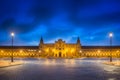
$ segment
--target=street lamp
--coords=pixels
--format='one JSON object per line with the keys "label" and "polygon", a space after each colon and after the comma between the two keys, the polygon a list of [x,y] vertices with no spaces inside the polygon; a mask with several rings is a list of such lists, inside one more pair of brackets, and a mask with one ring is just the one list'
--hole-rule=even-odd
{"label": "street lamp", "polygon": [[110,52],[110,62],[112,62],[112,41],[113,33],[109,33],[110,41],[110,49],[111,47]]}
{"label": "street lamp", "polygon": [[11,62],[13,62],[13,43],[14,33],[12,31],[11,35],[12,39],[12,51]]}

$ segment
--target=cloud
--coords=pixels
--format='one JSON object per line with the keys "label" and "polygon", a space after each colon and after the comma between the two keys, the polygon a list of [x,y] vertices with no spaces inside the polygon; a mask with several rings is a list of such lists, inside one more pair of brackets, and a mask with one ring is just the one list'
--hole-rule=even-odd
{"label": "cloud", "polygon": [[[83,44],[89,43],[96,42],[96,40],[102,41],[102,39],[105,39],[105,34],[106,36],[107,32],[111,31],[115,32],[119,34],[120,18],[120,1],[118,0],[16,0],[1,0],[0,3],[0,34],[4,34],[5,38],[0,38],[0,42],[1,41],[7,40],[8,32],[9,34],[12,30],[13,31],[15,32],[17,36],[16,35],[17,40],[20,40],[20,42],[25,42],[29,44],[28,41],[30,42],[34,42],[35,45],[37,41],[39,43],[39,39],[42,35],[46,41],[47,42],[51,42],[51,40],[54,40],[58,38],[62,38],[66,40],[68,42],[75,42],[77,36],[80,36],[83,42]],[[119,37],[116,40],[117,43],[120,38],[117,34],[115,34]]]}

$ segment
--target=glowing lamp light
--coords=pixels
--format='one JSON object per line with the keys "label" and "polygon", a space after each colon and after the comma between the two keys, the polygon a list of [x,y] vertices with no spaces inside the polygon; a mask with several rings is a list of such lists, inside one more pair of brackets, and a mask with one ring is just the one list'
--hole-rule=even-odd
{"label": "glowing lamp light", "polygon": [[81,49],[79,52],[82,53]]}
{"label": "glowing lamp light", "polygon": [[11,34],[12,38],[14,35],[13,31]]}
{"label": "glowing lamp light", "polygon": [[1,53],[3,53],[3,50],[1,50]]}
{"label": "glowing lamp light", "polygon": [[24,50],[20,50],[20,53],[24,52],[22,51]]}
{"label": "glowing lamp light", "polygon": [[98,50],[98,53],[100,53],[100,50]]}
{"label": "glowing lamp light", "polygon": [[109,33],[109,37],[112,37],[113,35],[113,33]]}
{"label": "glowing lamp light", "polygon": [[41,53],[41,50],[39,50],[39,53]]}
{"label": "glowing lamp light", "polygon": [[115,51],[118,53],[119,51],[120,50]]}

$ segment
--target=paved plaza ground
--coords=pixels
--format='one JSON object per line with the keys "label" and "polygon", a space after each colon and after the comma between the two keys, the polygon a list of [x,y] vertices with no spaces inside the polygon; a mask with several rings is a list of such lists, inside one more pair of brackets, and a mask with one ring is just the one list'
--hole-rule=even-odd
{"label": "paved plaza ground", "polygon": [[[115,66],[103,64],[103,62],[108,61],[110,61],[106,58],[90,58],[72,59],[41,59],[35,58],[27,59],[20,58],[15,60],[16,61],[22,61],[25,63],[21,65],[7,67],[1,68],[0,69],[0,80],[120,80],[120,68],[119,66]],[[116,60],[120,60],[118,59],[114,59],[114,61]],[[8,59],[3,59],[6,60],[10,60]],[[1,60],[3,60],[2,58]]]}

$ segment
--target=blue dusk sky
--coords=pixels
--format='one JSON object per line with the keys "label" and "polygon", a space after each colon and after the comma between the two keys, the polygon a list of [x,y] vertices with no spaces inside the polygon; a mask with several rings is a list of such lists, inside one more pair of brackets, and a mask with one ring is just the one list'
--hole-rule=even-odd
{"label": "blue dusk sky", "polygon": [[15,33],[14,41],[14,45],[38,45],[41,37],[42,36],[46,44],[47,43],[54,43],[54,41],[60,38],[66,41],[66,43],[76,43],[77,37],[80,37],[81,43],[83,45],[94,45],[98,46],[105,45],[109,45],[109,32],[113,32],[113,45],[120,45],[120,0],[0,0],[0,45],[11,45],[11,38],[10,33],[13,32]]}

